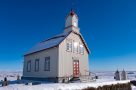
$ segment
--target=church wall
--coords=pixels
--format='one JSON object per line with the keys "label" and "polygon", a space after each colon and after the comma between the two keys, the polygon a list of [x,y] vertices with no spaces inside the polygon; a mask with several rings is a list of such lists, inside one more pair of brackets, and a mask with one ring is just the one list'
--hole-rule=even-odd
{"label": "church wall", "polygon": [[[57,69],[58,65],[58,47],[54,47],[54,48],[49,49],[39,52],[29,55],[24,57],[24,64],[23,77],[34,77],[39,78],[37,77],[41,78],[52,77],[57,77],[58,73],[58,67]],[[47,57],[50,56],[50,71],[45,71],[44,69],[45,57]],[[35,69],[35,59],[39,59],[40,60],[39,63],[39,71],[36,72]],[[31,70],[29,73],[27,70],[27,61],[28,61],[31,60]]]}
{"label": "church wall", "polygon": [[73,33],[71,33],[59,46],[59,77],[63,77],[72,76],[73,74],[73,62],[74,58],[79,60],[79,66],[81,75],[88,75],[89,73],[85,71],[89,71],[89,65],[88,58],[88,54],[85,48],[84,49],[84,53],[83,55],[78,53],[77,55],[77,53],[73,53],[73,49],[72,52],[70,52],[66,51],[66,39],[68,38],[73,40],[77,42],[79,42],[83,44],[79,36]]}

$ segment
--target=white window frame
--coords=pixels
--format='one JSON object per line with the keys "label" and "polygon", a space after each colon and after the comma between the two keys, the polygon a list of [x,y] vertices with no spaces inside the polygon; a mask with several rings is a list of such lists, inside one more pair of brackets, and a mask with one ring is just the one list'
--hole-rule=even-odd
{"label": "white window frame", "polygon": [[66,39],[66,51],[72,52],[72,40],[70,39]]}
{"label": "white window frame", "polygon": [[27,72],[30,72],[31,70],[31,60],[27,61]]}
{"label": "white window frame", "polygon": [[39,70],[39,62],[40,60],[39,59],[35,59],[35,71],[38,72]]}
{"label": "white window frame", "polygon": [[44,68],[45,71],[50,71],[50,57],[45,57]]}
{"label": "white window frame", "polygon": [[[78,49],[79,43],[74,41],[73,42],[73,53],[78,53]],[[76,45],[75,46],[75,44],[76,44]]]}
{"label": "white window frame", "polygon": [[84,45],[80,43],[79,46],[79,52],[80,54],[84,54]]}

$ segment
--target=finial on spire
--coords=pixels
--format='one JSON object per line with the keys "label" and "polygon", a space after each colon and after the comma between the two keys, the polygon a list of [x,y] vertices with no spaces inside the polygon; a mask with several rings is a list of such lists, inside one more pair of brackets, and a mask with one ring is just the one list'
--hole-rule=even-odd
{"label": "finial on spire", "polygon": [[74,8],[74,0],[72,0],[71,6],[71,10],[75,9]]}
{"label": "finial on spire", "polygon": [[116,73],[119,73],[119,70],[117,69]]}
{"label": "finial on spire", "polygon": [[70,15],[72,15],[76,14],[74,11],[74,0],[71,0],[71,8]]}
{"label": "finial on spire", "polygon": [[70,15],[74,15],[75,13],[73,9],[71,7]]}

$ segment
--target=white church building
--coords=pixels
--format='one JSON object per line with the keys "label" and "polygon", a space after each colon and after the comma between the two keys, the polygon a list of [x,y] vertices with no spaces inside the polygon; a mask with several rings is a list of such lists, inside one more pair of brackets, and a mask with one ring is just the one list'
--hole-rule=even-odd
{"label": "white church building", "polygon": [[37,44],[33,47],[24,55],[24,59],[23,74],[22,79],[33,80],[41,80],[46,81],[61,82],[70,78],[77,77],[78,77],[81,79],[82,79],[81,77],[90,77],[89,68],[89,61],[88,56],[90,52],[88,47],[82,35],[78,26],[78,17],[76,13],[75,13],[72,9],[66,18],[65,28],[63,32],[63,33],[60,34],[52,37]]}

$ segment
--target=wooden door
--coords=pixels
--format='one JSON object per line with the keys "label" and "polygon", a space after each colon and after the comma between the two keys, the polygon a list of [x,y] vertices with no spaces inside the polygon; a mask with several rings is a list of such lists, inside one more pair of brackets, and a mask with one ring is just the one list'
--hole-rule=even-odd
{"label": "wooden door", "polygon": [[79,60],[74,60],[73,63],[73,76],[75,77],[79,77],[79,72],[80,74],[79,67]]}

